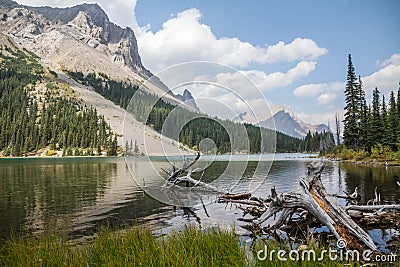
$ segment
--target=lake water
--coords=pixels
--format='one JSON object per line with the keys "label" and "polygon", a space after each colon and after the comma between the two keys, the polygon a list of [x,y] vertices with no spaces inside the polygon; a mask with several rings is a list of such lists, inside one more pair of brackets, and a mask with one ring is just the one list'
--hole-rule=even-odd
{"label": "lake water", "polygon": [[[147,182],[151,180],[148,162],[142,158],[129,158],[130,170],[123,158],[87,158],[47,159],[0,159],[0,239],[8,236],[12,231],[17,234],[24,232],[39,233],[56,229],[61,229],[74,239],[90,236],[102,226],[119,227],[128,225],[143,224],[155,230],[162,231],[178,227],[189,222],[204,225],[234,226],[244,224],[236,220],[243,214],[235,205],[216,203],[216,196],[208,194],[204,195],[205,210],[201,204],[189,209],[176,208],[158,201],[146,194],[131,176],[129,170]],[[234,188],[233,192],[247,192],[256,172],[261,183],[257,184],[258,188],[254,195],[261,196],[268,196],[273,185],[279,193],[298,188],[298,179],[304,176],[308,164],[316,159],[307,158],[302,154],[276,154],[272,165],[271,156],[242,156],[217,156],[216,161],[207,168],[203,180],[212,181],[227,169],[229,158],[232,169],[225,179],[219,179],[216,184],[222,188],[230,182],[229,178],[244,167],[242,178]],[[351,194],[356,186],[360,189],[363,203],[374,197],[374,190],[376,186],[384,203],[394,203],[400,199],[400,191],[395,181],[400,181],[400,167],[395,167],[354,165],[328,161],[324,161],[325,168],[322,174],[322,180],[328,192],[341,194],[345,191]],[[153,170],[171,169],[169,163],[162,158],[152,158]],[[210,158],[201,158],[207,163]],[[249,160],[246,164],[243,160]],[[260,170],[256,171],[257,165]]]}

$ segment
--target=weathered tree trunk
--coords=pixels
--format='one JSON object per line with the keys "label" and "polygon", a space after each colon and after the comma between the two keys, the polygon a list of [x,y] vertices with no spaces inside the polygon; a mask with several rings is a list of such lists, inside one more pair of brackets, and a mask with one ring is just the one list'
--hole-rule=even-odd
{"label": "weathered tree trunk", "polygon": [[344,209],[334,202],[327,193],[321,181],[321,173],[324,167],[321,162],[314,162],[309,165],[308,170],[307,177],[300,180],[301,189],[282,194],[278,197],[275,188],[271,189],[272,200],[266,212],[257,220],[253,221],[253,225],[262,223],[278,212],[282,210],[282,216],[273,227],[275,228],[281,226],[294,209],[301,208],[305,209],[321,222],[327,226],[337,239],[341,239],[345,241],[348,248],[361,250],[366,247],[376,251],[377,248],[370,236],[359,226],[354,222]]}
{"label": "weathered tree trunk", "polygon": [[[367,247],[373,250],[378,250],[370,236],[358,225],[352,220],[346,210],[371,210],[371,206],[351,206],[343,208],[336,203],[326,191],[321,180],[321,175],[324,165],[320,162],[314,162],[309,165],[307,175],[304,179],[300,179],[300,189],[278,195],[274,187],[271,190],[271,196],[265,199],[251,197],[251,194],[239,194],[233,195],[216,187],[201,181],[193,179],[190,175],[197,170],[191,168],[201,156],[199,152],[194,160],[185,162],[182,168],[177,169],[174,165],[174,170],[170,173],[166,183],[173,185],[184,182],[192,184],[195,187],[200,187],[207,190],[223,194],[219,199],[222,202],[231,202],[253,206],[253,208],[244,208],[244,212],[259,218],[252,221],[252,229],[261,229],[261,224],[276,214],[281,211],[280,217],[270,229],[275,229],[283,227],[291,218],[294,213],[301,210],[312,215],[329,229],[339,241],[340,239],[345,241],[348,249],[356,249],[360,251]],[[386,205],[384,206],[372,206],[375,210],[380,208],[395,209],[399,209],[398,205]],[[358,197],[357,189],[353,194],[347,197],[356,199]],[[181,176],[185,171],[187,171],[187,176]]]}

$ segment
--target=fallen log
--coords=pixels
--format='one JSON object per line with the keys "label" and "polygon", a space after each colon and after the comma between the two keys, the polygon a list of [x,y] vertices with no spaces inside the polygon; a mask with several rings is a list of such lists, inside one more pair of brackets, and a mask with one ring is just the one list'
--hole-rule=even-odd
{"label": "fallen log", "polygon": [[330,195],[337,198],[345,199],[349,202],[353,204],[358,204],[358,200],[359,201],[361,200],[361,196],[362,195],[358,194],[358,187],[355,187],[354,192],[351,194],[346,193],[348,192],[342,191],[347,195],[345,196],[344,196],[336,194]]}
{"label": "fallen log", "polygon": [[195,159],[192,161],[185,161],[182,167],[183,168],[176,169],[176,167],[177,166],[173,165],[173,171],[170,173],[169,173],[164,170],[165,172],[169,174],[168,181],[173,181],[176,179],[186,171],[190,169],[198,160],[200,157],[200,152],[198,152]]}
{"label": "fallen log", "polygon": [[275,188],[271,189],[271,196],[272,200],[265,213],[263,213],[259,219],[253,221],[253,227],[257,229],[256,225],[260,225],[280,211],[282,211],[281,216],[277,222],[270,228],[280,228],[293,212],[293,209],[302,208],[306,210],[310,213],[322,223],[327,226],[337,239],[343,239],[346,243],[348,248],[361,250],[366,247],[376,251],[378,249],[371,238],[361,227],[357,225],[345,211],[345,210],[334,202],[327,193],[321,181],[321,173],[324,167],[321,162],[314,162],[309,165],[308,170],[307,177],[300,180],[300,189],[282,194],[278,197]]}
{"label": "fallen log", "polygon": [[[191,168],[201,156],[199,152],[193,161],[185,161],[182,168],[177,169],[174,165],[174,170],[170,173],[167,181],[167,185],[172,186],[184,182],[190,184],[194,187],[200,187],[207,190],[223,194],[219,199],[225,202],[230,202],[244,204],[252,206],[252,209],[244,210],[255,216],[251,224],[246,227],[256,233],[261,231],[268,232],[272,231],[276,229],[283,228],[293,222],[293,215],[300,210],[308,214],[307,219],[314,218],[326,226],[337,239],[345,241],[348,249],[356,249],[360,251],[367,247],[375,251],[377,248],[370,236],[358,225],[353,221],[343,208],[333,201],[323,185],[321,179],[321,175],[324,165],[320,162],[314,162],[309,165],[307,175],[304,179],[300,179],[300,189],[283,193],[278,196],[275,188],[271,188],[271,195],[266,199],[251,197],[251,194],[240,194],[234,195],[227,191],[214,186],[191,177],[192,173],[199,170]],[[279,212],[280,216],[274,225],[262,228],[261,224]],[[354,194],[347,196],[350,198],[359,198],[358,193],[356,189]],[[181,176],[184,172],[188,172],[186,176]]]}
{"label": "fallen log", "polygon": [[225,198],[219,198],[219,202],[227,202],[241,204],[253,206],[263,207],[265,206],[261,203],[257,201],[249,200],[242,200],[230,199],[226,200]]}
{"label": "fallen log", "polygon": [[352,210],[365,211],[384,210],[384,209],[391,210],[400,210],[400,204],[394,204],[390,205],[361,205],[363,206],[357,205],[352,205],[344,207],[345,210]]}
{"label": "fallen log", "polygon": [[220,189],[207,183],[194,179],[191,176],[191,172],[190,172],[185,176],[176,178],[174,182],[174,184],[183,183],[188,183],[192,185],[194,187],[201,187],[209,191],[215,192],[217,193],[226,194],[228,193],[226,190]]}
{"label": "fallen log", "polygon": [[220,199],[233,200],[240,200],[247,199],[251,197],[251,193],[245,193],[241,194],[227,194],[221,197],[220,198]]}
{"label": "fallen log", "polygon": [[[201,171],[201,169],[192,169],[193,165],[199,160],[200,156],[200,152],[198,152],[194,160],[190,161],[185,160],[184,164],[183,164],[182,168],[177,169],[175,165],[173,165],[173,171],[169,173],[167,170],[162,170],[168,174],[169,174],[165,187],[171,187],[180,183],[185,183],[188,187],[190,183],[194,187],[199,187],[206,190],[226,195],[230,195],[230,192],[216,187],[207,183],[203,182],[200,180],[193,179],[191,176],[193,172]],[[180,176],[186,172],[187,172],[187,176]]]}

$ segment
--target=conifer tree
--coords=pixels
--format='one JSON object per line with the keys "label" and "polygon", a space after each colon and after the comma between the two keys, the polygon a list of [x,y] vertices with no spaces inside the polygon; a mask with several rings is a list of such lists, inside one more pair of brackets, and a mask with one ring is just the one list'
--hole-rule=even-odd
{"label": "conifer tree", "polygon": [[386,131],[387,137],[387,145],[394,151],[398,149],[397,146],[397,133],[399,126],[399,119],[397,107],[396,102],[394,95],[394,94],[393,90],[390,95],[390,103],[387,122],[387,133]]}
{"label": "conifer tree", "polygon": [[377,144],[382,142],[382,125],[381,112],[380,93],[378,89],[379,88],[375,88],[373,92],[372,108],[371,115],[371,134],[373,142],[373,145]]}
{"label": "conifer tree", "polygon": [[387,146],[389,141],[388,138],[389,132],[387,114],[387,108],[384,94],[382,97],[382,104],[381,119],[381,123],[382,129],[381,127],[382,134],[382,138],[381,143],[385,146]]}
{"label": "conifer tree", "polygon": [[340,114],[336,113],[335,118],[336,134],[336,140],[338,147],[340,144],[340,136],[341,132],[339,115]]}
{"label": "conifer tree", "polygon": [[365,148],[367,144],[368,140],[368,130],[369,132],[368,123],[368,109],[365,96],[365,93],[363,89],[363,85],[360,75],[358,81],[359,101],[359,145],[361,148]]}
{"label": "conifer tree", "polygon": [[135,139],[134,152],[136,154],[140,153],[139,152],[139,148],[137,142],[137,140]]}
{"label": "conifer tree", "polygon": [[345,93],[345,104],[344,127],[343,136],[345,145],[351,148],[358,149],[359,145],[359,137],[360,129],[359,131],[360,107],[360,89],[358,85],[352,60],[350,53],[348,56],[347,79]]}

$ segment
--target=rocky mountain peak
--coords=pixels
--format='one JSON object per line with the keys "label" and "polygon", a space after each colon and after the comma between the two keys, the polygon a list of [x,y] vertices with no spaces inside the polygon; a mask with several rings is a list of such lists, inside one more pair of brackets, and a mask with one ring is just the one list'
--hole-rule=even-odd
{"label": "rocky mountain peak", "polygon": [[184,94],[180,95],[179,94],[175,96],[177,98],[192,108],[197,111],[199,111],[199,108],[198,108],[194,98],[193,97],[191,93],[188,89],[184,89],[183,93]]}
{"label": "rocky mountain peak", "polygon": [[96,3],[94,4],[85,4],[87,3],[79,5],[65,8],[56,8],[47,6],[43,7],[35,7],[25,6],[25,8],[35,11],[43,15],[47,20],[54,21],[58,21],[65,24],[73,20],[77,17],[80,12],[84,12],[88,16],[90,17],[94,25],[99,27],[106,28],[110,22],[108,17],[104,10]]}
{"label": "rocky mountain peak", "polygon": [[0,26],[4,32],[20,38],[19,42],[25,44],[26,48],[31,50],[41,56],[62,58],[62,68],[70,66],[69,69],[79,70],[85,72],[104,72],[95,61],[100,59],[96,55],[92,55],[92,60],[88,54],[89,62],[85,63],[84,69],[82,66],[77,66],[77,60],[67,61],[66,54],[72,55],[71,47],[66,47],[67,42],[77,42],[85,44],[95,49],[108,58],[119,67],[128,67],[145,80],[152,76],[151,72],[143,67],[140,56],[138,52],[137,41],[133,30],[129,27],[123,28],[111,22],[103,9],[97,4],[83,4],[71,7],[63,8],[55,8],[47,6],[43,7],[35,7],[19,5],[15,2],[8,0],[1,0],[0,5],[8,10],[7,14],[12,14],[18,12],[25,15],[18,16],[14,15],[7,19]]}
{"label": "rocky mountain peak", "polygon": [[186,101],[194,99],[192,95],[188,89],[185,89],[182,96],[183,96],[183,101]]}
{"label": "rocky mountain peak", "polygon": [[0,0],[0,6],[8,8],[11,8],[19,6],[20,5],[16,2],[11,0]]}

